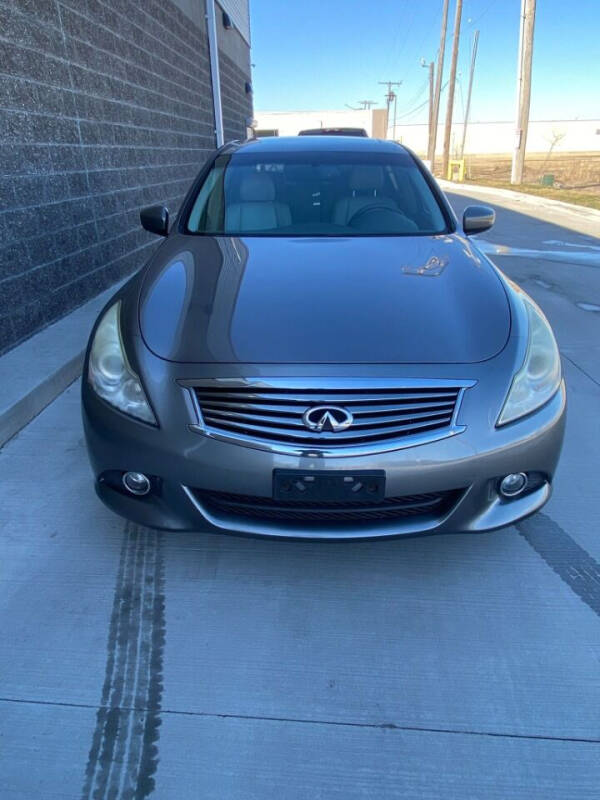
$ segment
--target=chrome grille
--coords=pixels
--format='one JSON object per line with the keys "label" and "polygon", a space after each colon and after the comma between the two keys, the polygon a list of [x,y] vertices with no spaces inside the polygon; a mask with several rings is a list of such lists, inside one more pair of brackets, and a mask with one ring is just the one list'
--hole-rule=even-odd
{"label": "chrome grille", "polygon": [[[202,419],[201,426],[205,431],[216,431],[233,437],[243,437],[260,442],[331,449],[373,444],[407,439],[414,436],[438,438],[451,430],[460,397],[465,385],[411,385],[391,387],[380,385],[345,386],[340,388],[307,388],[303,386],[243,385],[221,385],[217,383],[213,385],[192,386]],[[348,410],[354,419],[350,427],[336,432],[329,430],[316,431],[307,429],[303,421],[303,413],[316,406],[337,406]]]}

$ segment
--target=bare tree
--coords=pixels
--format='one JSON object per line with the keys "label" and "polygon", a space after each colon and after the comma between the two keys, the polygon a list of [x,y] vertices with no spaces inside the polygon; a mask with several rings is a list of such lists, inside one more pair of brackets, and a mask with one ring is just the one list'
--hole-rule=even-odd
{"label": "bare tree", "polygon": [[543,163],[540,171],[539,178],[543,176],[545,170],[551,158],[553,151],[557,144],[565,138],[567,132],[557,130],[553,128],[552,133],[548,136],[544,137],[547,142],[549,142],[550,146]]}

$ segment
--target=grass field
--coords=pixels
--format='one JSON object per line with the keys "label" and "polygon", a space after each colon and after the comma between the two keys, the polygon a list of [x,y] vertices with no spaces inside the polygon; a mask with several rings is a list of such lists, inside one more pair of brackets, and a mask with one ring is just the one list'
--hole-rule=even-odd
{"label": "grass field", "polygon": [[509,180],[496,180],[485,178],[476,178],[465,180],[466,184],[471,183],[484,186],[490,186],[498,188],[504,188],[520,192],[539,196],[600,210],[600,192],[595,193],[579,191],[574,190],[543,186],[538,183],[533,184],[529,183],[525,183],[520,185],[512,185]]}
{"label": "grass field", "polygon": [[[520,187],[510,184],[511,154],[498,154],[465,156],[466,168],[466,182],[509,189],[594,208],[600,210],[600,151],[575,153],[538,153],[528,154],[525,161],[524,182]],[[553,175],[554,185],[550,186],[542,185],[541,180],[544,175]]]}

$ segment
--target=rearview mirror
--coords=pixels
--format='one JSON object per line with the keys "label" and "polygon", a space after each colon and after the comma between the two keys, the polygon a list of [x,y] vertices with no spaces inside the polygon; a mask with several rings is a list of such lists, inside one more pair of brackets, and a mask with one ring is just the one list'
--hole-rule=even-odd
{"label": "rearview mirror", "polygon": [[169,214],[168,210],[165,206],[157,205],[146,207],[140,211],[140,219],[142,227],[149,232],[162,236],[168,236]]}
{"label": "rearview mirror", "polygon": [[463,216],[463,230],[466,235],[471,235],[483,232],[491,228],[495,221],[495,211],[491,207],[485,206],[468,206],[465,210]]}

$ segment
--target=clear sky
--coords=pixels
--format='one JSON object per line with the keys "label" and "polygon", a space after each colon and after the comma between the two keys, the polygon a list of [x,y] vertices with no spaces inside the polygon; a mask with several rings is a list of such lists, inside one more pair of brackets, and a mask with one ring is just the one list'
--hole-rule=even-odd
{"label": "clear sky", "polygon": [[[385,88],[377,84],[382,80],[404,81],[398,92],[398,119],[406,123],[427,121],[428,78],[419,60],[435,60],[439,43],[442,0],[250,0],[251,13],[254,110],[339,109],[362,100],[375,100],[383,107]],[[531,119],[600,118],[600,0],[538,0],[534,49]],[[512,120],[514,115],[520,0],[464,0],[460,43],[459,74],[454,118],[461,121],[466,98],[473,31],[480,29],[479,48],[473,93],[471,120]],[[444,80],[448,78],[456,0],[450,0]],[[442,98],[442,119],[446,108]]]}

